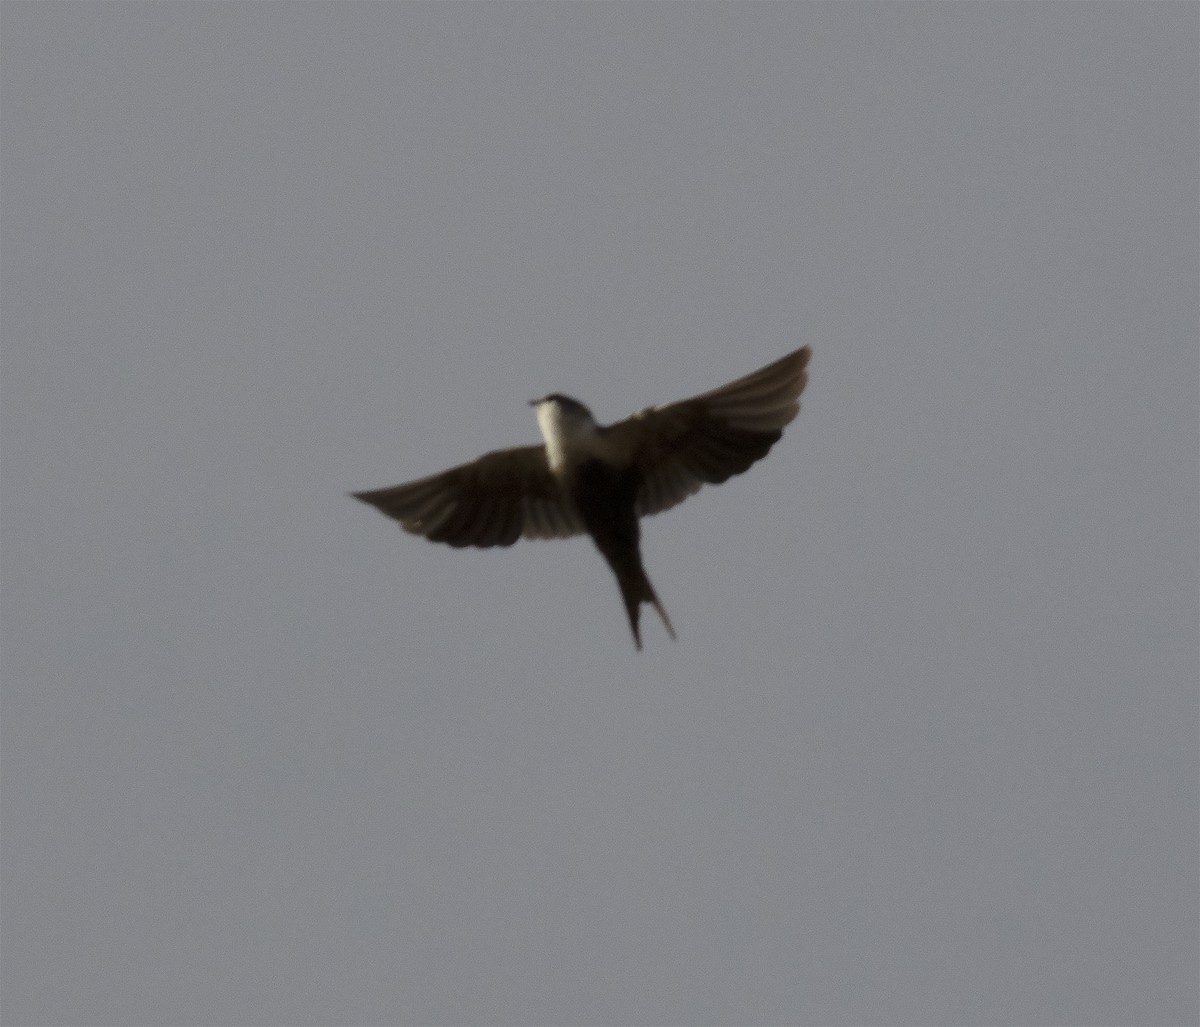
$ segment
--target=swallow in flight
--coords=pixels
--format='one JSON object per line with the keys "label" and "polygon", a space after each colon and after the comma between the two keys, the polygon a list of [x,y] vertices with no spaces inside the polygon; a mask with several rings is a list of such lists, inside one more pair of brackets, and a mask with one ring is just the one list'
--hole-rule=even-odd
{"label": "swallow in flight", "polygon": [[404,530],[457,548],[510,546],[520,538],[549,539],[588,533],[616,576],[637,649],[641,649],[639,621],[641,603],[654,606],[673,640],[674,628],[646,573],[641,559],[639,518],[672,508],[707,484],[721,484],[765,456],[798,412],[811,350],[806,346],[741,379],[690,399],[649,408],[608,426],[599,426],[586,406],[574,399],[554,392],[532,402],[545,444],[493,451],[467,463],[413,482],[352,494],[400,523]]}

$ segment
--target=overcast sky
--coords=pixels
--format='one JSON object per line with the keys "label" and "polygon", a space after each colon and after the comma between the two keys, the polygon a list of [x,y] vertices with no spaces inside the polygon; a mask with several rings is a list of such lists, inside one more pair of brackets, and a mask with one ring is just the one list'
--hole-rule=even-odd
{"label": "overcast sky", "polygon": [[[0,1014],[6,1024],[1195,1024],[1200,1017],[1198,536],[1199,8],[1194,4],[252,4],[27,4],[0,4],[2,823]],[[764,464],[643,525],[646,566],[680,634],[673,644],[651,614],[635,653],[612,575],[586,539],[460,552],[407,535],[346,492],[401,482],[539,435],[527,399],[556,390],[580,397],[604,421],[722,384],[805,343],[814,351],[802,412]]]}

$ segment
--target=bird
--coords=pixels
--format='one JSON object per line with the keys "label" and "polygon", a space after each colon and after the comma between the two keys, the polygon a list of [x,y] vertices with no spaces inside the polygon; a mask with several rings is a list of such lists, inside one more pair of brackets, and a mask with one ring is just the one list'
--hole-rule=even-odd
{"label": "bird", "polygon": [[669,510],[708,484],[721,484],[765,457],[799,411],[799,397],[806,386],[811,347],[805,346],[731,383],[681,401],[649,407],[613,424],[599,425],[583,402],[556,392],[531,400],[544,444],[497,450],[442,472],[407,483],[349,494],[398,522],[404,531],[454,547],[511,547],[519,538],[546,539],[588,534],[615,575],[637,650],[641,650],[640,612],[643,604],[653,605],[672,640],[678,636],[645,570],[641,553],[639,519]]}

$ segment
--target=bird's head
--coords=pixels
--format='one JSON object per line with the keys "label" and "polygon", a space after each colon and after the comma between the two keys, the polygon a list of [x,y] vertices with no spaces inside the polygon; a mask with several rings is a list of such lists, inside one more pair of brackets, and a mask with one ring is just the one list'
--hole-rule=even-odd
{"label": "bird's head", "polygon": [[590,448],[589,441],[594,439],[597,433],[597,425],[589,409],[578,401],[559,393],[553,393],[529,402],[534,407],[552,466],[560,466],[565,462],[569,453],[581,452]]}
{"label": "bird's head", "polygon": [[552,393],[543,397],[529,401],[529,405],[537,409],[540,416],[544,408],[556,410],[554,416],[560,419],[595,423],[590,411],[584,404],[568,396],[557,393]]}

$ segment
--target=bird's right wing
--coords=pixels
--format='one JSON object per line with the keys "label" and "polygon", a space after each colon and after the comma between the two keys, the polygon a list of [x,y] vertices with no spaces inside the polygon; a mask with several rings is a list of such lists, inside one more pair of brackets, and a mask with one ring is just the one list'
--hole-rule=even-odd
{"label": "bird's right wing", "polygon": [[550,471],[543,445],[493,451],[471,462],[410,483],[352,494],[398,522],[406,531],[457,547],[477,547],[510,546],[520,538],[560,538],[582,533],[584,528]]}
{"label": "bird's right wing", "polygon": [[717,484],[745,471],[767,453],[799,410],[799,397],[807,382],[806,368],[812,351],[806,346],[744,377],[706,393],[677,402],[649,408],[605,429],[613,447],[637,464],[642,480],[637,499],[638,516],[652,515],[675,506],[707,484]]}

